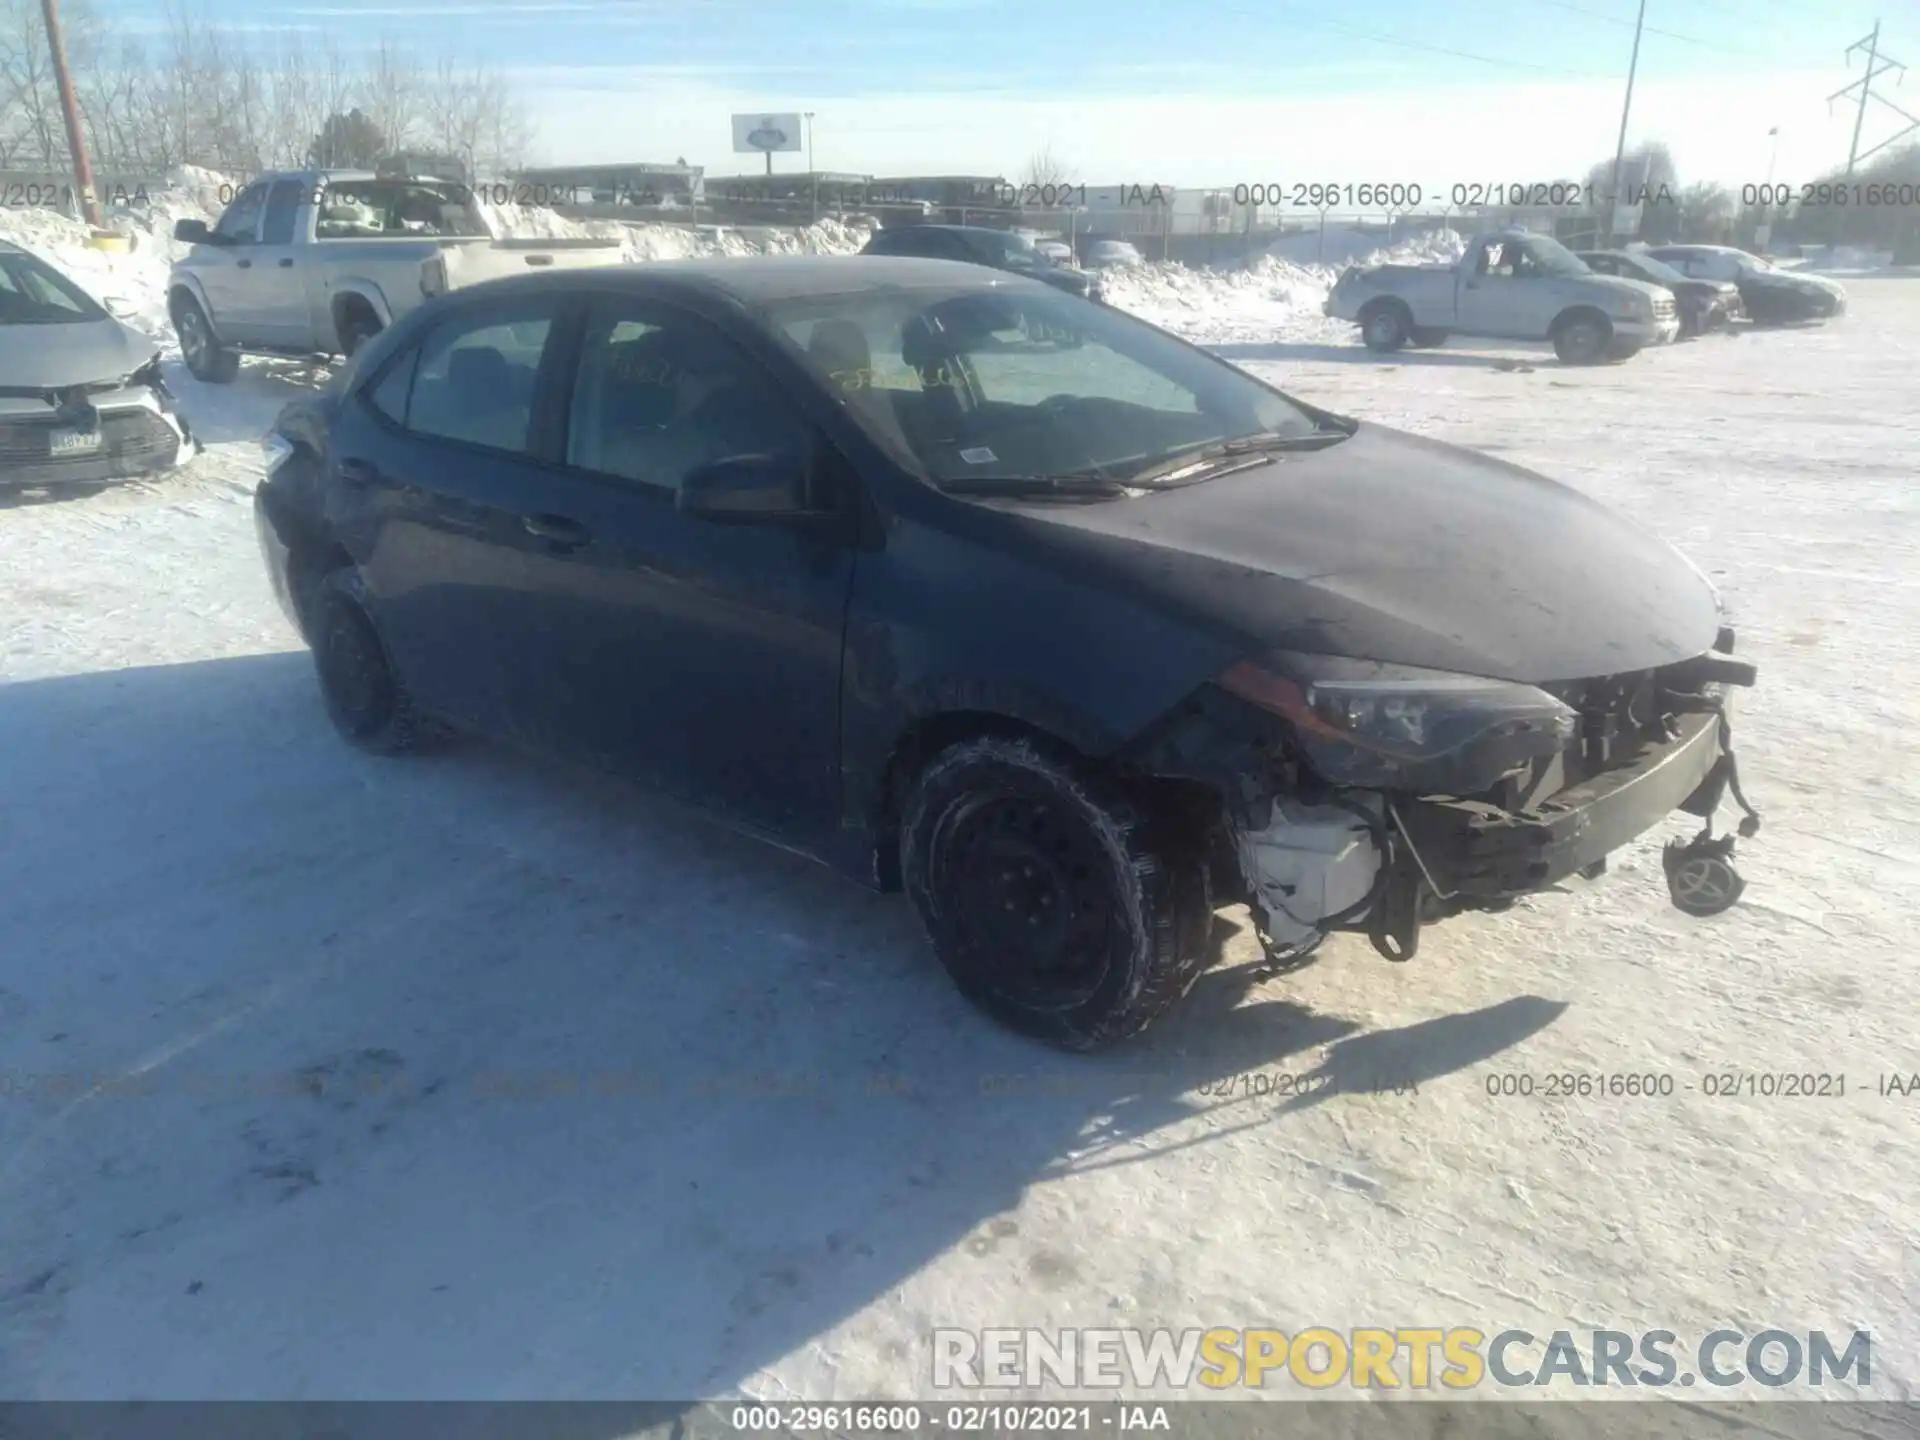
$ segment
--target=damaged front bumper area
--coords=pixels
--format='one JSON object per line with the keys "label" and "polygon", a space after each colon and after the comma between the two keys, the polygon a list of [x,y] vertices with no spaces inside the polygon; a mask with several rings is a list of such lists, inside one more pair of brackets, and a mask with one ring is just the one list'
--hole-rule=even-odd
{"label": "damaged front bumper area", "polygon": [[0,390],[0,489],[102,483],[140,479],[170,471],[198,452],[199,446],[155,371],[150,378],[145,370],[123,382],[109,382],[62,391]]}
{"label": "damaged front bumper area", "polygon": [[[1314,685],[1231,675],[1157,739],[1153,763],[1167,773],[1203,780],[1228,799],[1216,869],[1221,890],[1249,902],[1275,960],[1303,953],[1330,932],[1361,931],[1391,960],[1412,958],[1422,926],[1467,910],[1497,910],[1576,875],[1596,877],[1610,854],[1680,811],[1705,822],[1695,839],[1669,845],[1665,869],[1675,905],[1698,916],[1728,908],[1743,888],[1730,863],[1734,837],[1713,838],[1712,819],[1728,792],[1747,814],[1739,833],[1753,835],[1759,824],[1740,789],[1731,743],[1730,688],[1754,683],[1754,667],[1731,659],[1732,633],[1724,630],[1714,652],[1660,670],[1554,687],[1433,686],[1428,693],[1453,711],[1482,706],[1467,722],[1414,713],[1417,685],[1371,697],[1364,713],[1371,720],[1384,712],[1408,733],[1458,741],[1445,755],[1338,755],[1333,717],[1344,713],[1313,698]],[[1467,783],[1444,787],[1392,783],[1395,763],[1429,780],[1442,774]],[[1340,783],[1327,772],[1342,772],[1362,783]]]}

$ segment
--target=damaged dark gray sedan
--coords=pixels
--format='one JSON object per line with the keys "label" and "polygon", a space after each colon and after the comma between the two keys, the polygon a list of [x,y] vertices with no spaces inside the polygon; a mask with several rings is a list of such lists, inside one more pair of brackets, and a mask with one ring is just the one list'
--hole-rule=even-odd
{"label": "damaged dark gray sedan", "polygon": [[965,994],[1010,1026],[1079,1049],[1135,1034],[1178,1000],[1208,962],[1211,912],[1248,902],[1276,959],[1355,930],[1394,960],[1411,957],[1423,926],[1598,872],[1609,853],[1679,811],[1706,823],[1667,852],[1673,900],[1700,915],[1733,903],[1740,883],[1711,821],[1734,772],[1727,695],[1752,681],[1708,581],[1665,542],[1572,490],[1510,464],[1318,410],[1147,324],[1027,280],[939,260],[789,258],[665,264],[500,281],[436,299],[377,338],[323,396],[288,407],[271,435],[256,516],[277,593],[314,650],[323,698],[338,729],[364,748],[399,753],[450,727],[569,756],[670,792],[870,885],[909,892],[940,958]]}

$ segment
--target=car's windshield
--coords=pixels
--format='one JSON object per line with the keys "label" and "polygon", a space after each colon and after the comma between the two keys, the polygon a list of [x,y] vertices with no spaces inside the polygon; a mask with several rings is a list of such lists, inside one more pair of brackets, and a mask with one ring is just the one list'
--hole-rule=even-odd
{"label": "car's windshield", "polygon": [[1522,243],[1521,250],[1525,260],[1521,270],[1541,274],[1563,276],[1578,276],[1592,273],[1589,267],[1572,251],[1557,241],[1545,236],[1532,236]]}
{"label": "car's windshield", "polygon": [[986,231],[975,237],[976,241],[987,249],[999,263],[1015,266],[1044,266],[1047,262],[1028,238],[1010,232]]}
{"label": "car's windshield", "polygon": [[1632,278],[1642,278],[1664,286],[1685,282],[1687,277],[1676,269],[1648,255],[1635,254],[1627,257],[1626,263],[1632,273]]}
{"label": "car's windshield", "polygon": [[21,252],[0,252],[0,325],[86,323],[108,318],[105,311],[62,274],[34,257]]}
{"label": "car's windshield", "polygon": [[1243,373],[1120,313],[1066,295],[931,289],[799,298],[766,305],[763,318],[845,402],[853,415],[910,469],[939,485],[1072,475],[1122,481],[1213,445],[1253,437],[1282,441],[1316,435],[1316,417]]}

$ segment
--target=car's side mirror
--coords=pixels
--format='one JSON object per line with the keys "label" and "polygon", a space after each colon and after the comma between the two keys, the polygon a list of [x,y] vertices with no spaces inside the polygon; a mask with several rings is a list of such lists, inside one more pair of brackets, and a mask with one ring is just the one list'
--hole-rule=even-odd
{"label": "car's side mirror", "polygon": [[833,512],[813,509],[808,492],[808,464],[792,454],[749,454],[729,457],[696,467],[685,476],[677,492],[677,509],[683,514],[715,523],[808,528],[832,519]]}
{"label": "car's side mirror", "polygon": [[213,234],[205,221],[197,219],[181,219],[176,222],[173,233],[174,239],[183,243],[194,244],[216,244]]}

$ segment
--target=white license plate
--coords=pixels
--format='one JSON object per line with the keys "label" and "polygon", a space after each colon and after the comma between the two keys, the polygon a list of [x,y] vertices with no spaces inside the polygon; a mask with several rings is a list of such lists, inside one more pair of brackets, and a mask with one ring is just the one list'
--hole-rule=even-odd
{"label": "white license plate", "polygon": [[102,437],[99,430],[53,430],[49,438],[50,456],[55,458],[95,452],[101,447]]}

